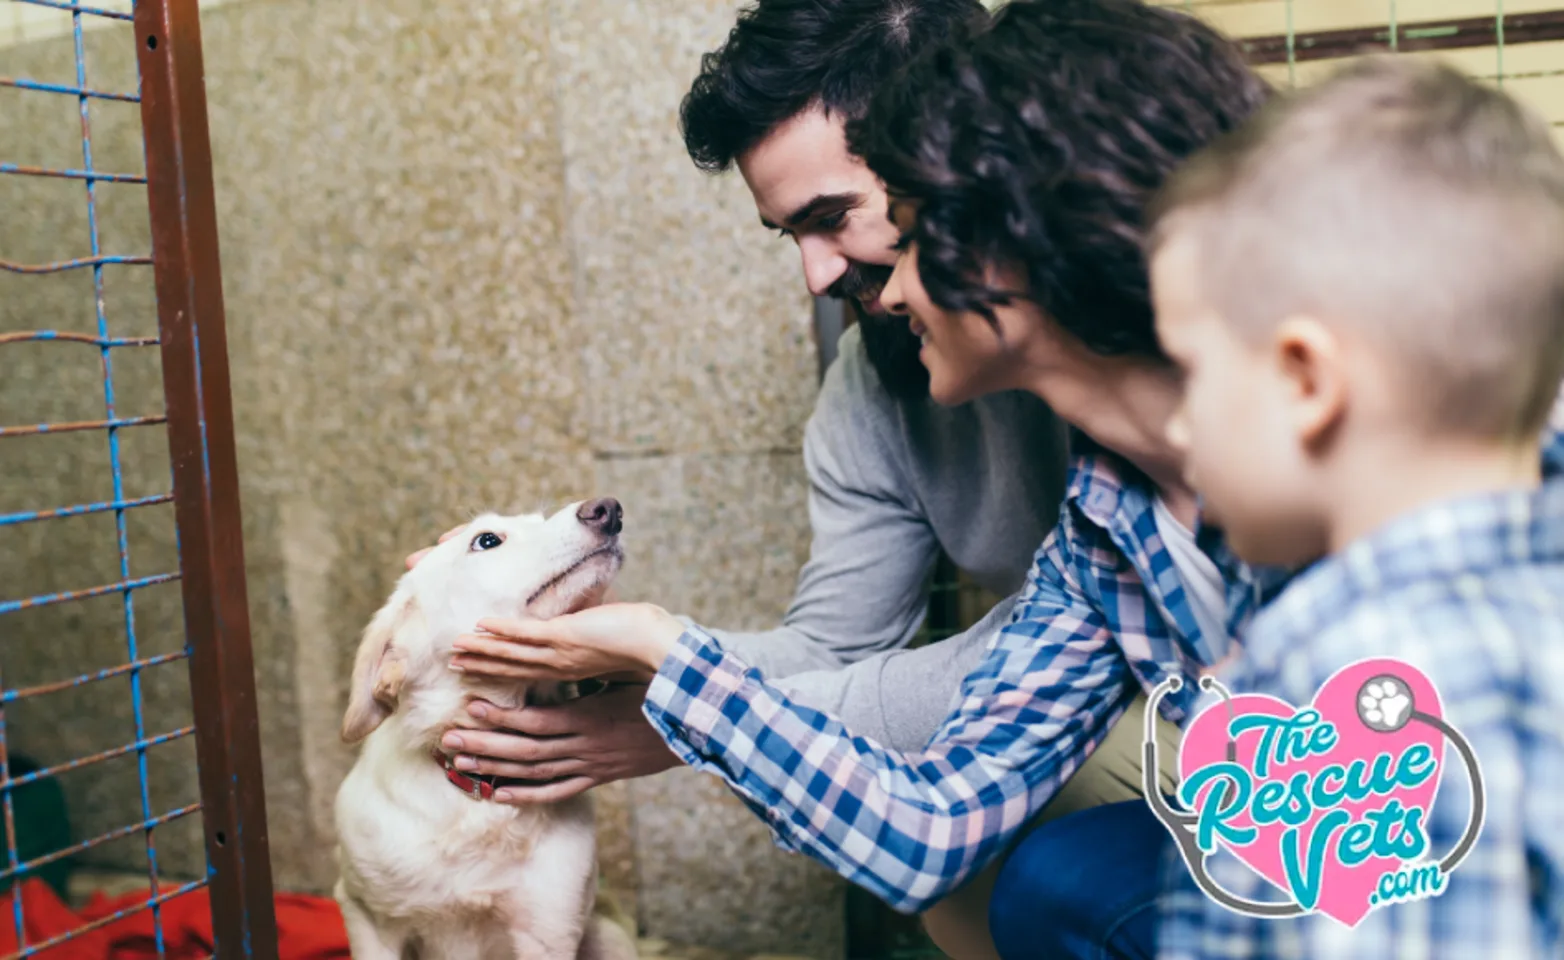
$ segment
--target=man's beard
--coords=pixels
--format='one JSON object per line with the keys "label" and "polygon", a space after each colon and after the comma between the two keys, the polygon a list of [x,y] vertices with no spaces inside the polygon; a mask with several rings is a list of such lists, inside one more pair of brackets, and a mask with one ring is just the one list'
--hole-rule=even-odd
{"label": "man's beard", "polygon": [[912,333],[906,317],[864,307],[866,294],[877,295],[892,274],[893,268],[849,262],[846,272],[827,291],[827,295],[842,301],[853,313],[859,325],[866,355],[885,389],[894,398],[904,401],[917,401],[928,398],[929,376],[919,357],[922,342]]}

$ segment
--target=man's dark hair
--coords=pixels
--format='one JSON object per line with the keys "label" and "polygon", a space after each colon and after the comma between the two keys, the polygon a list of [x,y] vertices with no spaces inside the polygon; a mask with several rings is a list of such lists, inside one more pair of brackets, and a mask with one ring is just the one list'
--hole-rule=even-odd
{"label": "man's dark hair", "polygon": [[1130,0],[1016,0],[998,12],[986,29],[965,42],[938,45],[912,62],[901,77],[880,87],[865,115],[848,124],[849,145],[886,184],[891,195],[919,203],[915,231],[920,278],[932,301],[948,311],[975,311],[993,319],[992,309],[1016,294],[985,282],[985,267],[1010,264],[1025,270],[1027,296],[1097,354],[1163,357],[1155,336],[1142,243],[1147,202],[1180,162],[1250,116],[1267,99],[1271,89],[1248,67],[1236,45],[1192,16]]}
{"label": "man's dark hair", "polygon": [[[849,121],[862,116],[875,92],[925,47],[982,26],[988,15],[980,0],[760,0],[740,14],[724,45],[702,57],[700,72],[680,106],[681,126],[688,153],[698,167],[710,173],[722,173],[780,125],[817,104]],[[920,345],[903,317],[863,315],[852,298],[843,296],[844,307],[857,317],[866,355],[888,393],[903,399],[927,398],[928,375],[918,358]],[[887,269],[853,266],[841,282],[844,287],[868,282]]]}
{"label": "man's dark hair", "polygon": [[927,45],[948,37],[965,22],[982,23],[987,14],[979,0],[761,0],[741,13],[723,46],[702,56],[700,72],[680,106],[681,126],[688,153],[698,167],[712,173],[722,172],[779,125],[817,104],[850,120],[861,116],[878,88]]}

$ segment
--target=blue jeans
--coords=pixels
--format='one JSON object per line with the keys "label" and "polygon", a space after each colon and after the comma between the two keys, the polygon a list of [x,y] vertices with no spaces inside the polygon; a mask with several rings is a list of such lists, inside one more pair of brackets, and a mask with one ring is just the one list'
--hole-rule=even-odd
{"label": "blue jeans", "polygon": [[998,876],[990,904],[990,930],[1003,960],[1056,960],[1148,960],[1155,954],[1156,900],[1159,893],[1163,847],[1172,840],[1144,801],[1139,799],[1083,810],[1043,824],[1026,836],[1011,854]]}

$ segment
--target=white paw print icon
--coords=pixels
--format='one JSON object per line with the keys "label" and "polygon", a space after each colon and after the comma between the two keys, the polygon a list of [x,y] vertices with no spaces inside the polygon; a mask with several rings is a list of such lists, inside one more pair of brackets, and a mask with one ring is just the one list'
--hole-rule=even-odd
{"label": "white paw print icon", "polygon": [[1358,704],[1358,714],[1366,726],[1378,732],[1392,732],[1401,728],[1409,721],[1413,705],[1411,693],[1403,681],[1387,675],[1373,678],[1360,689]]}

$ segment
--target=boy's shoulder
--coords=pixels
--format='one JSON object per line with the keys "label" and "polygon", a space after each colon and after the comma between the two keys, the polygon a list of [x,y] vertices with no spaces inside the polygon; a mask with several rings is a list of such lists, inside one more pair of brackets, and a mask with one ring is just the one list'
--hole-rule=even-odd
{"label": "boy's shoulder", "polygon": [[1518,491],[1467,498],[1420,511],[1302,572],[1255,618],[1245,637],[1244,676],[1232,679],[1246,690],[1297,686],[1299,690],[1270,689],[1266,692],[1296,696],[1350,662],[1368,657],[1395,657],[1415,664],[1438,683],[1485,675],[1490,682],[1536,670],[1564,678],[1564,647],[1564,483],[1561,479],[1533,492]]}

